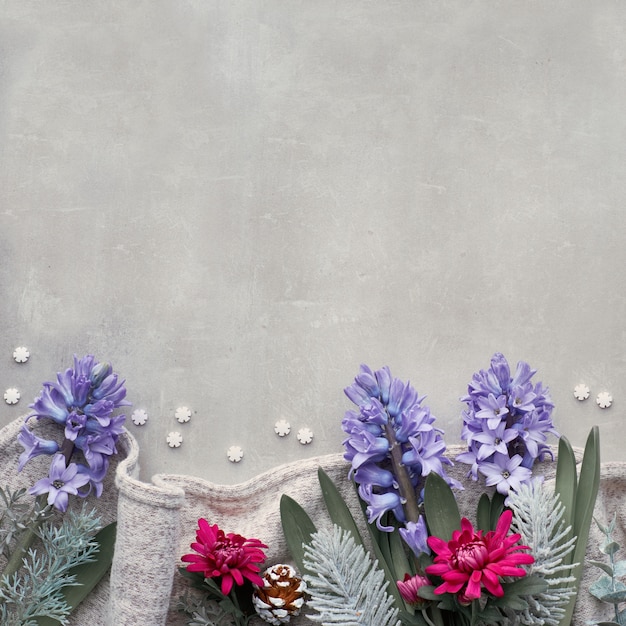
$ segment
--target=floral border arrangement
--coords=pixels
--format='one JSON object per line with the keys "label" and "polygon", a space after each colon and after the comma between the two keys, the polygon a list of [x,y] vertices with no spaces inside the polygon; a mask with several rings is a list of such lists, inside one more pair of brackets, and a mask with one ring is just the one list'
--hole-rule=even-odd
{"label": "floral border arrangement", "polygon": [[[200,518],[192,553],[183,555],[181,572],[202,595],[180,598],[180,609],[194,626],[245,625],[256,616],[271,624],[287,624],[304,610],[307,618],[325,625],[402,626],[482,626],[486,624],[568,626],[572,619],[600,477],[599,436],[597,426],[589,434],[579,474],[571,444],[555,430],[551,417],[553,407],[548,388],[531,380],[536,372],[522,360],[512,372],[504,355],[494,354],[488,369],[477,371],[468,385],[461,436],[468,448],[454,460],[468,466],[467,478],[483,485],[473,521],[460,515],[455,494],[463,486],[446,474],[448,460],[442,431],[412,385],[393,377],[387,366],[375,371],[363,364],[353,383],[343,391],[356,408],[346,412],[342,422],[347,476],[355,485],[368,529],[365,538],[335,484],[320,468],[319,483],[333,528],[317,528],[301,505],[284,494],[281,501],[281,519],[293,562],[266,567],[262,541],[226,532]],[[617,604],[626,600],[626,590],[615,590],[626,563],[614,560],[596,565],[605,571],[604,579],[589,591],[606,602],[615,602],[616,624],[626,624],[626,612],[619,613]],[[547,485],[534,469],[539,460],[553,460],[547,437],[558,438],[555,485]],[[610,525],[604,549],[611,557]]]}

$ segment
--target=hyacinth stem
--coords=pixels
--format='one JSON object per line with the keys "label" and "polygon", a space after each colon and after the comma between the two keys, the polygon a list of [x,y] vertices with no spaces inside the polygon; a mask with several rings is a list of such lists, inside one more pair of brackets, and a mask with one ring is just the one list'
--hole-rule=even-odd
{"label": "hyacinth stem", "polygon": [[400,443],[397,441],[393,427],[388,422],[385,426],[385,433],[390,445],[390,453],[393,469],[393,473],[397,481],[407,522],[418,522],[420,515],[419,507],[416,494],[406,467],[402,462],[402,451]]}
{"label": "hyacinth stem", "polygon": [[432,621],[428,615],[428,611],[425,609],[421,609],[421,613],[425,621],[426,621],[429,626],[436,626],[433,621]]}
{"label": "hyacinth stem", "polygon": [[68,439],[64,439],[64,440],[58,452],[64,455],[66,467],[69,466],[72,454],[73,454],[75,446],[74,442]]}

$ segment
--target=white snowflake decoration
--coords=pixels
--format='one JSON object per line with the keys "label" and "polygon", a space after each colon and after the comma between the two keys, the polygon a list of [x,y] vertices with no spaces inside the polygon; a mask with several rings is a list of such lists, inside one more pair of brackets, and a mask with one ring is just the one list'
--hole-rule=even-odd
{"label": "white snowflake decoration", "polygon": [[13,405],[18,403],[21,397],[20,392],[15,388],[8,388],[4,393],[4,398],[7,404]]}
{"label": "white snowflake decoration", "polygon": [[29,350],[25,347],[21,346],[14,349],[13,356],[14,360],[18,363],[23,363],[27,362],[30,356]]}
{"label": "white snowflake decoration", "polygon": [[607,392],[600,392],[597,396],[596,401],[599,407],[603,409],[608,408],[612,405],[613,399],[611,394]]}
{"label": "white snowflake decoration", "polygon": [[274,430],[276,434],[280,437],[284,437],[290,433],[291,427],[289,422],[285,419],[281,419],[276,422],[274,426]]}
{"label": "white snowflake decoration", "polygon": [[167,441],[168,445],[172,448],[179,448],[183,440],[182,435],[176,431],[172,431],[167,436]]}
{"label": "white snowflake decoration", "polygon": [[134,424],[138,426],[144,425],[148,421],[148,416],[147,412],[143,409],[137,409],[131,414],[131,419]]}
{"label": "white snowflake decoration", "polygon": [[313,439],[313,433],[311,429],[307,427],[300,429],[297,434],[297,438],[299,442],[303,445],[310,444]]}
{"label": "white snowflake decoration", "polygon": [[237,463],[241,461],[243,457],[243,451],[241,447],[233,445],[233,446],[229,447],[227,451],[227,456],[229,460],[234,463]]}
{"label": "white snowflake decoration", "polygon": [[190,421],[191,416],[191,412],[189,408],[185,406],[176,408],[175,416],[178,422],[182,424]]}
{"label": "white snowflake decoration", "polygon": [[590,394],[590,388],[585,384],[581,384],[576,385],[574,389],[574,395],[577,400],[582,401],[588,399]]}

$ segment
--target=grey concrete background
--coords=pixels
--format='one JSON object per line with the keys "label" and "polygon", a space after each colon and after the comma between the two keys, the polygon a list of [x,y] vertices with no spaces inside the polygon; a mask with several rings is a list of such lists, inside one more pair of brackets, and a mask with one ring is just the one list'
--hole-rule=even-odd
{"label": "grey concrete background", "polygon": [[[624,407],[626,398],[625,257],[626,3],[618,1],[314,0],[0,1],[0,279],[1,283],[0,390],[17,386],[23,400],[0,411],[2,424],[24,413],[43,382],[70,364],[73,353],[109,360],[126,379],[131,401],[151,416],[144,427],[128,426],[140,441],[144,479],[162,471],[192,474],[232,484],[281,462],[341,449],[340,421],[349,404],[342,394],[363,361],[376,368],[388,363],[396,377],[411,380],[436,415],[449,443],[459,443],[461,397],[473,372],[488,365],[493,351],[530,362],[554,394],[556,426],[579,446],[593,423],[600,423],[604,460],[624,460]],[[11,354],[18,344],[31,348],[30,362],[16,365]],[[245,456],[239,465],[228,463],[225,452],[230,445],[241,445]],[[600,390],[613,393],[614,406],[602,411],[593,400]],[[275,436],[272,425],[284,417],[294,429],[284,440]],[[302,447],[294,435],[304,425],[314,430],[314,443]],[[173,413],[180,404],[192,408],[192,421],[179,426]],[[579,382],[590,385],[592,398],[579,404],[572,393]],[[185,437],[180,449],[169,449],[164,438],[174,429]]]}

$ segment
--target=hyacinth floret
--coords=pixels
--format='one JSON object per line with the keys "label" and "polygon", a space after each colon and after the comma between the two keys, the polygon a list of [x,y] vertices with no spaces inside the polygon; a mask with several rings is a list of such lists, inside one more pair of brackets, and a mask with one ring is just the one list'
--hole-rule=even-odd
{"label": "hyacinth floret", "polygon": [[443,476],[451,486],[460,487],[458,483],[445,474],[444,465],[452,463],[444,456],[445,448],[441,430],[432,425],[436,421],[413,386],[394,377],[386,366],[374,372],[366,365],[362,364],[353,384],[344,390],[345,394],[359,409],[346,411],[342,424],[343,431],[348,435],[344,442],[344,458],[351,463],[350,476],[358,485],[359,496],[367,503],[367,514],[370,523],[376,522],[379,529],[391,532],[395,526],[384,526],[381,518],[391,511],[399,523],[410,523],[407,532],[416,546],[420,543],[415,538],[415,525],[420,519],[419,500],[426,476],[433,471]]}
{"label": "hyacinth floret", "polygon": [[[44,383],[41,393],[30,407],[33,411],[27,418],[18,436],[18,441],[25,448],[19,459],[19,471],[33,458],[42,455],[53,455],[49,477],[41,480],[29,491],[34,494],[43,494],[49,485],[49,502],[62,511],[66,509],[67,503],[66,493],[82,496],[92,493],[100,497],[103,487],[102,482],[108,470],[110,456],[117,452],[116,443],[124,428],[125,415],[113,413],[117,409],[131,404],[125,400],[126,392],[124,382],[114,373],[110,364],[97,362],[94,356],[88,355],[82,358],[74,357],[74,367],[58,373],[56,381]],[[44,439],[35,434],[27,422],[32,418],[41,421],[49,420],[61,427],[63,436],[59,443],[53,439]],[[61,471],[59,458],[63,459],[66,468],[72,468],[69,472]],[[72,461],[78,455],[78,464]]]}
{"label": "hyacinth floret", "polygon": [[462,437],[468,445],[468,450],[457,457],[458,461],[471,465],[469,473],[475,481],[483,474],[490,485],[495,485],[498,491],[506,495],[519,484],[530,480],[532,467],[535,462],[551,455],[547,440],[549,434],[559,438],[551,417],[554,406],[548,389],[539,382],[534,384],[530,381],[536,372],[527,362],[519,361],[513,375],[503,354],[495,353],[491,360],[490,367],[474,374],[468,386],[468,393],[460,399],[468,405],[462,415],[463,421]]}

